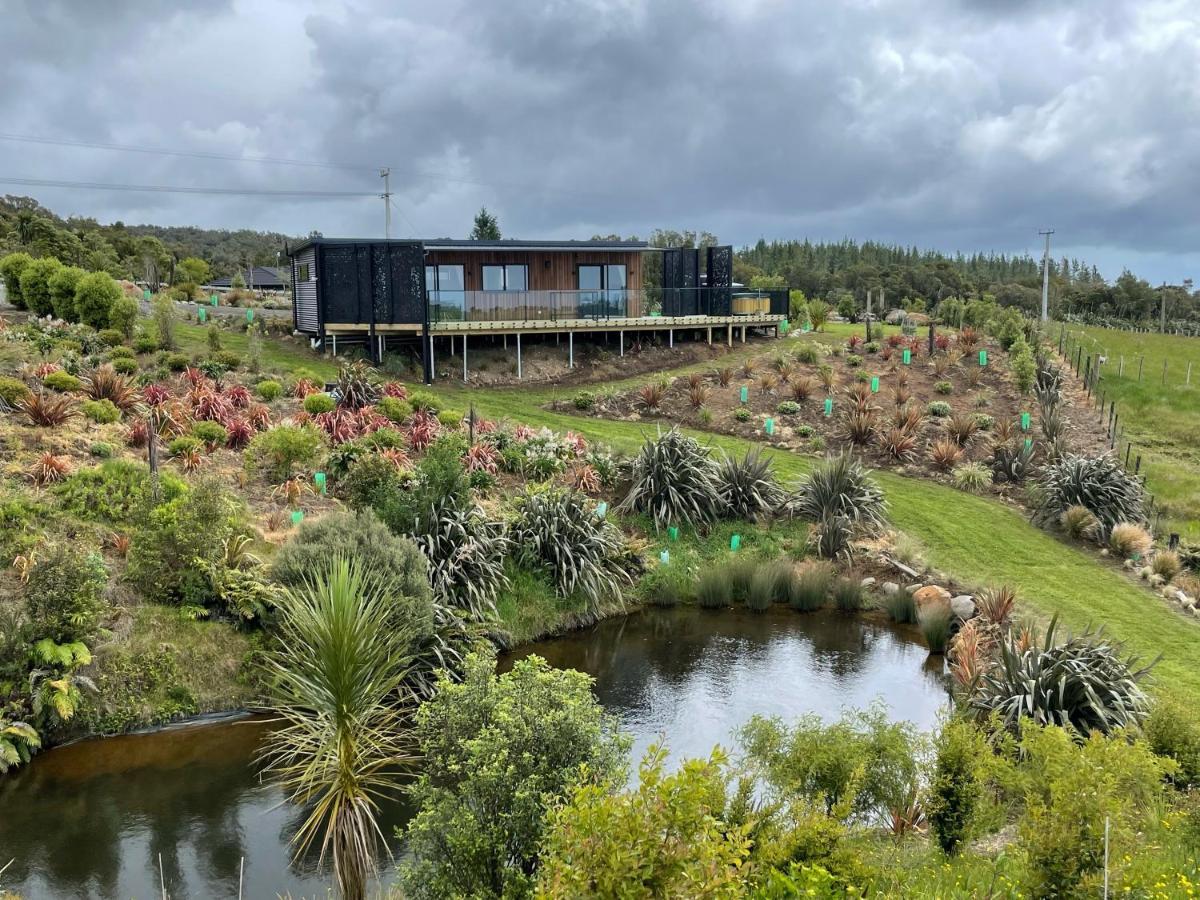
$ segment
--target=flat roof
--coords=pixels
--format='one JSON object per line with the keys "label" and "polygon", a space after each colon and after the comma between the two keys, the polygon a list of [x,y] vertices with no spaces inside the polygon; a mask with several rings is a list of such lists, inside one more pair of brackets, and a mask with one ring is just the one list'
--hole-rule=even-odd
{"label": "flat roof", "polygon": [[611,252],[627,252],[660,249],[651,247],[644,241],[580,240],[529,240],[513,239],[479,240],[442,238],[429,239],[328,238],[322,237],[307,238],[291,247],[289,252],[293,255],[309,246],[318,244],[333,245],[353,245],[390,243],[401,244],[420,244],[427,250],[486,251],[498,250],[564,252],[576,251]]}

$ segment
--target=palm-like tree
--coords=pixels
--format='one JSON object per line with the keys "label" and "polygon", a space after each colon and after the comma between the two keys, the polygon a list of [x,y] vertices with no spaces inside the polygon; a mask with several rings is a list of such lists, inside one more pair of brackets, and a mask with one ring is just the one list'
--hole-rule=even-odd
{"label": "palm-like tree", "polygon": [[392,584],[355,560],[334,556],[327,567],[300,586],[287,590],[279,608],[278,648],[267,656],[270,706],[283,724],[268,737],[262,756],[291,801],[310,810],[292,841],[298,857],[321,836],[321,859],[331,853],[337,887],[345,900],[360,900],[374,871],[378,847],[387,845],[377,822],[378,798],[389,794],[404,767],[413,761],[404,725],[413,701],[402,686],[414,663],[414,635],[391,616]]}

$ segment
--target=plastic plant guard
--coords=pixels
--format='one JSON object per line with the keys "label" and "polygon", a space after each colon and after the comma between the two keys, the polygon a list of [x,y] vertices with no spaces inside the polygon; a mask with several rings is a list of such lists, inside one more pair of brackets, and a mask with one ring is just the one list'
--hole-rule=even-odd
{"label": "plastic plant guard", "polygon": [[773,436],[775,428],[775,424],[773,418],[768,417],[765,421],[765,431],[768,436]]}
{"label": "plastic plant guard", "polygon": [[678,541],[679,537],[679,532],[678,527],[674,526],[668,526],[668,536],[669,540],[673,542]]}
{"label": "plastic plant guard", "polygon": [[826,398],[824,402],[824,415],[829,418],[832,414],[833,406],[833,398]]}
{"label": "plastic plant guard", "polygon": [[871,386],[871,391],[874,393],[878,393],[880,387],[880,383],[879,376],[872,376],[870,384]]}
{"label": "plastic plant guard", "polygon": [[665,549],[660,552],[660,563],[665,565],[670,563],[670,551]]}
{"label": "plastic plant guard", "polygon": [[730,550],[736,552],[740,548],[741,542],[741,534],[732,534],[730,541]]}
{"label": "plastic plant guard", "polygon": [[1030,422],[1031,418],[1029,412],[1021,412],[1020,423],[1022,431],[1028,431],[1030,427]]}
{"label": "plastic plant guard", "polygon": [[740,402],[744,404],[748,402],[748,387],[743,385],[740,389]]}
{"label": "plastic plant guard", "polygon": [[983,349],[979,350],[979,363],[981,367],[987,367],[987,351]]}
{"label": "plastic plant guard", "polygon": [[322,495],[327,494],[327,482],[326,473],[322,472],[314,472],[314,482]]}
{"label": "plastic plant guard", "polygon": [[911,349],[903,349],[903,364],[907,365],[911,364]]}
{"label": "plastic plant guard", "polygon": [[597,506],[596,511],[596,515],[600,518],[605,518],[608,508],[608,503],[605,501],[601,501]]}
{"label": "plastic plant guard", "polygon": [[302,510],[296,510],[291,513],[291,521],[294,526],[299,524],[303,521],[304,513]]}

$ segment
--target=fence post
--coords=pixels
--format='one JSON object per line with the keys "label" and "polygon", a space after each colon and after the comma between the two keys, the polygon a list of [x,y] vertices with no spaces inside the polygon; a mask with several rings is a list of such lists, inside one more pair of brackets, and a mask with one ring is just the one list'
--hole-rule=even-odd
{"label": "fence post", "polygon": [[1125,364],[1123,354],[1120,358],[1119,377],[1123,377]]}
{"label": "fence post", "polygon": [[1185,384],[1190,385],[1190,378],[1192,367],[1192,363],[1190,360],[1188,363],[1185,381]]}
{"label": "fence post", "polygon": [[1168,360],[1164,358],[1163,365],[1162,380],[1162,384],[1165,385],[1167,376],[1168,366]]}
{"label": "fence post", "polygon": [[1138,378],[1139,383],[1141,382],[1143,374],[1143,369],[1145,358],[1143,354],[1139,359]]}

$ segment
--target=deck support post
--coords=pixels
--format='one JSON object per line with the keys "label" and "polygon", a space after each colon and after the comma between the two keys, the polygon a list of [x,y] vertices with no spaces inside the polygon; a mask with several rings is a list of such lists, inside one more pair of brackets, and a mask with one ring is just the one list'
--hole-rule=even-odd
{"label": "deck support post", "polygon": [[574,368],[573,350],[573,332],[568,332],[569,344],[569,368],[572,369]]}
{"label": "deck support post", "polygon": [[429,356],[430,360],[431,382],[432,383],[433,374],[435,371],[435,343],[433,334],[430,334],[429,339]]}
{"label": "deck support post", "polygon": [[467,383],[468,379],[467,343],[467,336],[464,332],[462,336],[462,342],[463,378],[464,383]]}
{"label": "deck support post", "polygon": [[712,345],[712,327],[708,325],[707,332],[707,341],[708,345]]}
{"label": "deck support post", "polygon": [[332,354],[335,358],[337,355],[337,334],[333,333],[331,336],[332,342]]}
{"label": "deck support post", "polygon": [[624,352],[624,332],[622,329],[619,333],[619,356],[623,358]]}
{"label": "deck support post", "polygon": [[668,329],[669,337],[669,348],[673,348],[673,329]]}
{"label": "deck support post", "polygon": [[521,335],[517,331],[516,336],[517,364],[517,374],[519,381],[522,377],[522,364],[521,341]]}
{"label": "deck support post", "polygon": [[747,325],[742,326],[741,340],[742,344],[746,343],[747,335]]}
{"label": "deck support post", "polygon": [[727,344],[731,349],[733,342],[733,324],[728,322],[727,327]]}
{"label": "deck support post", "polygon": [[502,337],[503,337],[503,349],[507,351],[507,333],[504,333]]}

